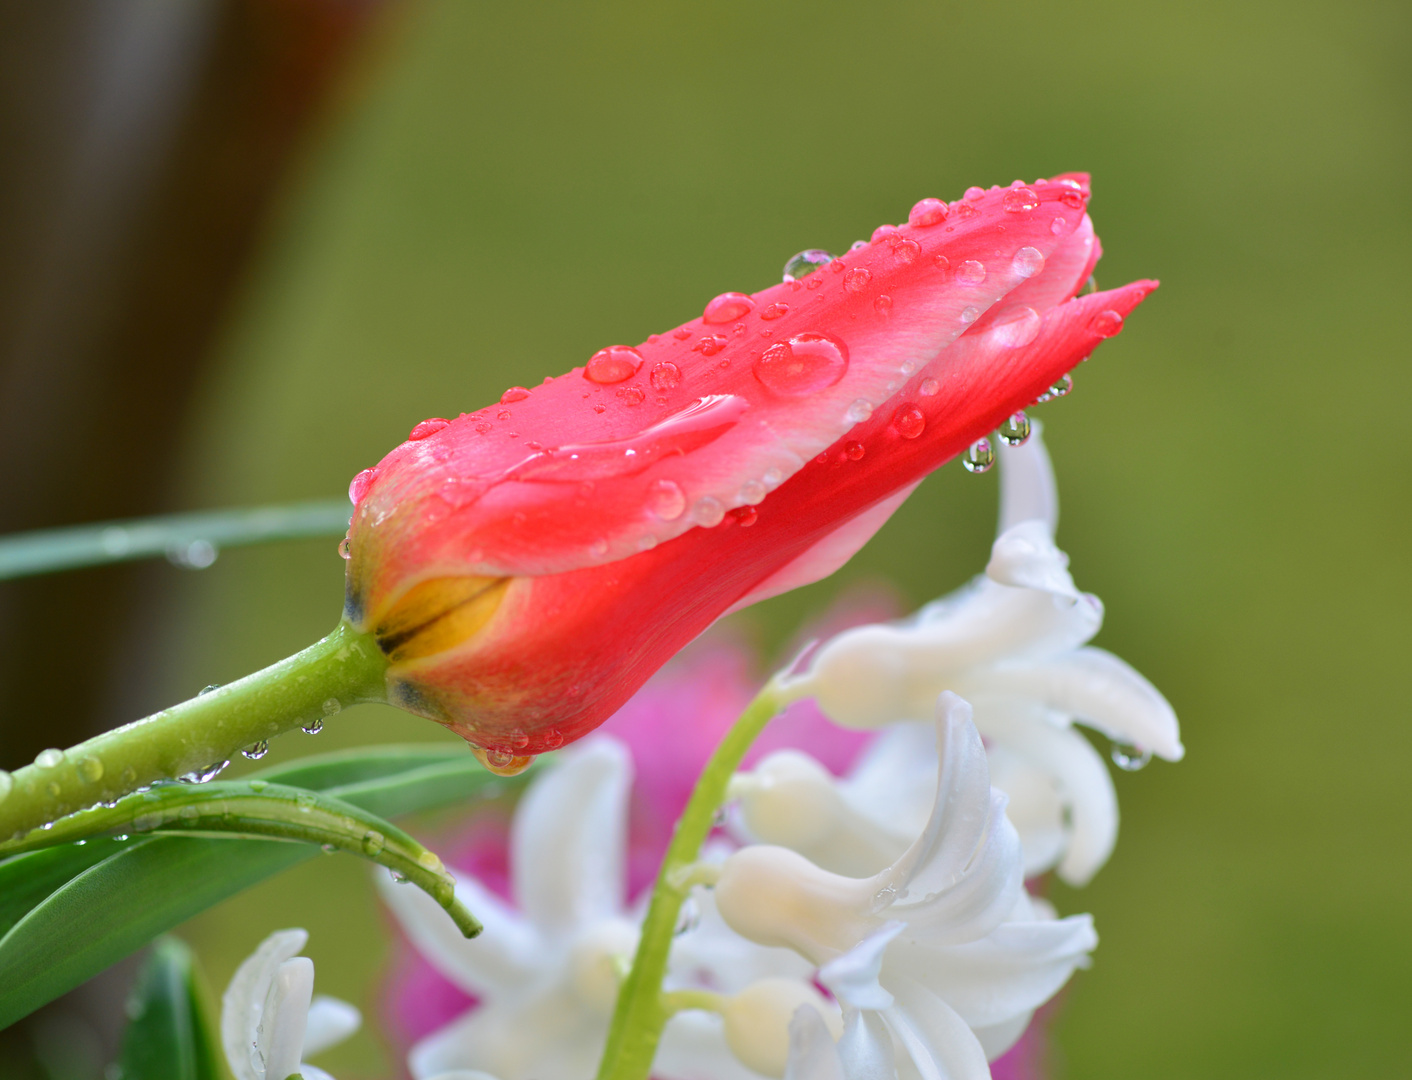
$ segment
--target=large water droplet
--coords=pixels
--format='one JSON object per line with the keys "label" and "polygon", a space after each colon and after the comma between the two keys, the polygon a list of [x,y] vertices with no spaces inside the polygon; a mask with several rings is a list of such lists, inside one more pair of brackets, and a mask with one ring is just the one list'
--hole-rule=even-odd
{"label": "large water droplet", "polygon": [[1115,742],[1111,748],[1110,755],[1115,765],[1126,771],[1138,771],[1145,767],[1152,759],[1152,752],[1139,747]]}
{"label": "large water droplet", "polygon": [[248,747],[244,748],[241,752],[243,756],[250,760],[260,760],[268,753],[269,745],[267,740],[261,740]]}
{"label": "large water droplet", "polygon": [[673,389],[681,383],[681,371],[677,365],[669,361],[656,363],[651,370],[649,376],[649,381],[654,389],[663,392]]}
{"label": "large water droplet", "polygon": [[77,771],[83,780],[90,783],[95,783],[103,778],[105,770],[102,760],[95,756],[85,756],[78,762]]}
{"label": "large water droplet", "polygon": [[1100,337],[1105,339],[1114,336],[1120,332],[1124,322],[1123,317],[1119,312],[1111,310],[1102,310],[1090,320],[1089,326],[1092,331]]}
{"label": "large water droplet", "polygon": [[946,203],[934,198],[927,198],[921,200],[914,205],[909,213],[908,224],[914,227],[929,227],[943,222],[949,214],[949,208]]}
{"label": "large water droplet", "polygon": [[49,769],[57,767],[64,762],[65,756],[62,750],[54,748],[48,748],[40,752],[34,760],[34,764],[41,769]]}
{"label": "large water droplet", "polygon": [[962,460],[963,465],[969,473],[983,473],[987,471],[994,465],[995,457],[994,451],[988,439],[982,438],[971,445]]}
{"label": "large water droplet", "polygon": [[724,336],[714,335],[708,335],[703,337],[691,348],[705,356],[712,356],[723,350],[728,343],[728,339]]}
{"label": "large water droplet", "polygon": [[1027,279],[1036,275],[1043,269],[1045,262],[1043,254],[1036,248],[1028,245],[1018,250],[1012,260],[1012,269],[1018,277]]}
{"label": "large water droplet", "polygon": [[755,307],[754,301],[748,296],[737,292],[727,292],[714,297],[705,307],[702,318],[703,323],[715,325],[733,322],[747,314]]}
{"label": "large water droplet", "polygon": [[1013,188],[1007,191],[1002,200],[1003,209],[1009,213],[1016,213],[1032,211],[1038,208],[1040,204],[1039,196],[1029,187],[1022,186]]}
{"label": "large water droplet", "polygon": [[956,282],[967,285],[978,285],[984,282],[986,277],[986,271],[984,265],[976,260],[964,260],[956,270]]}
{"label": "large water droplet", "polygon": [[347,560],[351,558],[351,538],[346,536],[339,542],[338,549],[338,553],[342,559]]}
{"label": "large water droplet", "polygon": [[906,238],[896,238],[891,245],[891,254],[901,262],[908,265],[915,262],[921,253],[921,245],[914,240]]}
{"label": "large water droplet", "polygon": [[530,395],[530,391],[524,387],[516,386],[512,386],[504,391],[500,399],[501,404],[510,404],[527,399]]}
{"label": "large water droplet", "polygon": [[436,433],[449,425],[450,421],[443,418],[430,418],[417,424],[408,435],[408,441],[420,441]]}
{"label": "large water droplet", "polygon": [[847,270],[844,276],[844,288],[851,292],[861,292],[867,287],[872,277],[871,271],[862,267],[855,267]]}
{"label": "large water droplet", "polygon": [[348,491],[350,500],[355,507],[361,502],[376,479],[379,469],[375,466],[358,472],[350,483]]}
{"label": "large water droplet", "polygon": [[686,504],[685,494],[679,485],[672,480],[656,480],[649,488],[648,501],[648,510],[663,521],[673,521],[680,517],[685,510]]}
{"label": "large water droplet", "polygon": [[894,418],[894,425],[901,436],[907,439],[914,439],[920,436],[925,429],[926,423],[925,417],[921,410],[914,404],[907,403],[899,408]]}
{"label": "large water droplet", "polygon": [[804,278],[824,266],[833,261],[833,256],[827,251],[820,249],[807,249],[796,254],[786,262],[783,272],[783,281],[788,282]]}
{"label": "large water droplet", "polygon": [[723,520],[725,513],[725,507],[719,500],[711,496],[706,496],[699,499],[693,504],[691,512],[693,521],[697,524],[706,527],[713,527]]}
{"label": "large water droplet", "polygon": [[633,348],[621,345],[614,345],[598,351],[589,360],[584,369],[584,377],[590,381],[602,385],[609,385],[623,382],[637,373],[643,362],[642,356]]}
{"label": "large water droplet", "polygon": [[752,369],[757,380],[770,391],[780,396],[792,398],[804,397],[836,384],[845,376],[848,366],[848,353],[845,344],[829,335],[805,332],[768,348],[754,363]]}
{"label": "large water droplet", "polygon": [[1029,437],[1031,433],[1031,425],[1029,419],[1023,411],[1018,411],[1010,416],[998,429],[998,435],[1007,446],[1017,446],[1023,444]]}
{"label": "large water droplet", "polygon": [[1042,319],[1034,309],[1023,305],[1016,305],[999,312],[987,332],[990,340],[1000,347],[1009,348],[1023,347],[1032,343],[1039,334],[1042,324]]}

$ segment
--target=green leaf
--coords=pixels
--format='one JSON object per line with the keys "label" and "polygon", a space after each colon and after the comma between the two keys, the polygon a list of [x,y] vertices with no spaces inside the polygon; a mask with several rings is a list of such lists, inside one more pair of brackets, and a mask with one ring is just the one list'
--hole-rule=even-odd
{"label": "green leaf", "polygon": [[221,1059],[219,1045],[191,951],[177,939],[159,938],[138,976],[127,1007],[131,1021],[124,1035],[120,1060],[122,1080],[224,1080],[226,1072]]}
{"label": "green leaf", "polygon": [[[0,863],[0,908],[11,922],[0,940],[0,1029],[15,1021],[146,944],[151,939],[227,897],[320,853],[316,845],[260,840],[151,836],[124,842],[101,839],[19,855]],[[465,800],[482,791],[524,782],[491,776],[460,748],[390,746],[311,759],[262,773],[266,780],[297,778],[310,785],[321,784],[325,793],[375,815],[392,816]],[[24,884],[31,876],[43,874],[49,892]],[[12,890],[18,898],[23,889],[25,897],[9,903]]]}

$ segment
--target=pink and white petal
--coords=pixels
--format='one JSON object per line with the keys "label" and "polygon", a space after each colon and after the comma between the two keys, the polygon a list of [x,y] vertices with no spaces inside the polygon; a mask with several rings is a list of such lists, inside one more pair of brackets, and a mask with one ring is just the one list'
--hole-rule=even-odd
{"label": "pink and white petal", "polygon": [[385,873],[374,874],[380,895],[415,948],[441,975],[467,993],[480,997],[496,997],[540,977],[546,964],[551,963],[550,947],[532,925],[491,891],[469,876],[462,876],[455,886],[456,896],[486,927],[478,938],[467,940],[447,917],[445,911],[421,890],[391,881]]}
{"label": "pink and white petal", "polygon": [[1086,647],[1046,660],[1010,662],[967,673],[958,680],[963,693],[1028,697],[1100,731],[1116,741],[1146,749],[1170,761],[1179,761],[1184,754],[1175,713],[1163,695],[1145,678],[1124,661],[1100,648]]}
{"label": "pink and white petal", "polygon": [[998,448],[1000,499],[1000,510],[997,537],[1022,521],[1037,519],[1045,522],[1052,538],[1057,528],[1059,512],[1057,485],[1051,460],[1043,440],[1043,426],[1040,420],[1031,419],[1031,436],[1020,446],[1009,446],[1002,441]]}
{"label": "pink and white petal", "polygon": [[909,977],[888,974],[887,983],[898,1002],[882,1014],[886,1024],[911,1060],[922,1080],[989,1080],[990,1074],[985,1052],[968,1025],[945,1001],[927,986]]}
{"label": "pink and white petal", "polygon": [[625,902],[626,875],[627,812],[633,774],[632,756],[624,744],[608,736],[599,736],[565,753],[559,763],[530,786],[517,809],[511,832],[511,863],[516,901],[532,923],[545,935],[554,937],[620,914]]}

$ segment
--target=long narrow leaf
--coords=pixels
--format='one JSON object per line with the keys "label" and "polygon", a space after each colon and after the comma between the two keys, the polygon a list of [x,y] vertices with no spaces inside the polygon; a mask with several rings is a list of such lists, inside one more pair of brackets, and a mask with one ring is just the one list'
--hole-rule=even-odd
{"label": "long narrow leaf", "polygon": [[123,1039],[121,1059],[121,1080],[222,1080],[224,1075],[219,1048],[190,949],[174,938],[159,938],[139,974],[127,1007],[131,1020]]}

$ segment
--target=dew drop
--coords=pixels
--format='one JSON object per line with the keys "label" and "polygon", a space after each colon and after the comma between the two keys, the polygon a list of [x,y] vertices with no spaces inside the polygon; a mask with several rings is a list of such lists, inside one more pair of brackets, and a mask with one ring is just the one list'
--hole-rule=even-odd
{"label": "dew drop", "polygon": [[706,527],[713,527],[717,525],[723,520],[725,513],[725,507],[719,500],[711,496],[706,496],[699,499],[693,504],[691,512],[692,520],[698,525]]}
{"label": "dew drop", "polygon": [[866,454],[866,448],[861,442],[855,441],[849,441],[843,448],[844,454],[850,461],[858,461],[863,459]]}
{"label": "dew drop", "polygon": [[269,747],[267,740],[261,740],[240,751],[242,755],[250,760],[260,760],[268,753]]}
{"label": "dew drop", "polygon": [[874,309],[879,315],[886,316],[890,314],[893,304],[892,298],[886,294],[880,294],[874,301]]}
{"label": "dew drop", "polygon": [[961,322],[968,325],[976,321],[979,317],[981,313],[979,308],[973,305],[969,305],[962,310],[959,317]]}
{"label": "dew drop", "polygon": [[1111,338],[1121,331],[1123,324],[1123,316],[1118,312],[1111,310],[1105,310],[1100,312],[1091,319],[1089,325],[1090,330],[1102,338]]}
{"label": "dew drop", "polygon": [[846,421],[853,425],[865,421],[871,417],[873,410],[872,404],[864,399],[857,399],[850,406],[845,416]]}
{"label": "dew drop", "polygon": [[673,331],[673,337],[679,341],[683,341],[691,336],[691,331],[686,327],[679,327]]}
{"label": "dew drop", "polygon": [[220,684],[209,684],[199,691],[198,696],[204,696],[220,689]]}
{"label": "dew drop", "polygon": [[331,717],[336,715],[341,712],[342,705],[339,699],[335,697],[331,697],[324,700],[321,705],[321,711],[325,717]]}
{"label": "dew drop", "polygon": [[[979,216],[980,212],[977,208],[968,203],[963,202],[955,207],[955,212],[958,219],[963,220],[969,220]],[[948,231],[952,228],[949,226]]]}
{"label": "dew drop", "polygon": [[513,386],[504,391],[500,399],[500,404],[509,404],[527,399],[530,395],[530,391],[523,387],[517,386]]}
{"label": "dew drop", "polygon": [[782,470],[777,467],[771,467],[766,469],[762,476],[762,480],[768,490],[779,486],[785,478]]}
{"label": "dew drop", "polygon": [[1006,192],[1002,200],[1002,205],[1005,212],[1010,213],[1018,213],[1032,211],[1038,208],[1040,204],[1039,195],[1029,187],[1023,186],[1012,188]]}
{"label": "dew drop", "polygon": [[823,278],[816,276],[811,276],[806,280],[805,285],[806,289],[812,291],[822,286],[823,282]]}
{"label": "dew drop", "polygon": [[1079,295],[1090,295],[1098,291],[1098,286],[1095,276],[1091,274],[1083,286],[1079,291]]}
{"label": "dew drop", "polygon": [[1056,383],[1052,384],[1048,391],[1041,397],[1041,401],[1050,400],[1063,397],[1072,392],[1073,386],[1072,376],[1066,372]]}
{"label": "dew drop", "polygon": [[869,243],[868,241],[858,240],[851,245],[849,251],[856,251],[867,247]]}
{"label": "dew drop", "polygon": [[769,321],[779,319],[788,313],[789,309],[788,305],[782,302],[778,302],[769,305],[760,312],[761,319]]}
{"label": "dew drop", "polygon": [[916,369],[916,365],[914,361],[910,360],[905,360],[899,366],[899,372],[904,376],[909,377],[915,373]]}
{"label": "dew drop", "polygon": [[845,376],[848,366],[848,352],[843,343],[830,335],[805,332],[771,346],[754,363],[752,368],[755,378],[770,391],[780,396],[792,398],[804,397],[836,384]]}
{"label": "dew drop", "polygon": [[375,466],[358,472],[350,483],[348,491],[350,500],[355,507],[361,502],[376,479],[378,474],[378,468]]}
{"label": "dew drop", "polygon": [[604,539],[600,538],[592,542],[589,546],[590,554],[597,558],[601,558],[607,555],[609,548],[608,542]]}
{"label": "dew drop", "polygon": [[871,235],[871,242],[875,243],[883,239],[897,235],[898,231],[896,227],[888,224],[884,224],[877,227]]}
{"label": "dew drop", "polygon": [[606,411],[607,406],[601,403],[593,405],[593,409],[595,412],[600,414]]}
{"label": "dew drop", "polygon": [[919,437],[925,429],[926,423],[925,417],[921,410],[914,404],[905,404],[899,408],[894,418],[894,425],[902,437],[910,440]]}
{"label": "dew drop", "polygon": [[1018,411],[1010,416],[998,429],[998,434],[1001,440],[1008,446],[1018,446],[1024,443],[1029,437],[1031,433],[1031,424],[1026,414],[1022,411]]}
{"label": "dew drop", "polygon": [[305,734],[314,735],[319,734],[324,729],[324,720],[321,718],[315,718],[301,727]]}
{"label": "dew drop", "polygon": [[625,405],[631,407],[640,405],[645,399],[645,392],[642,388],[635,386],[629,386],[622,391],[621,396]]}
{"label": "dew drop", "polygon": [[649,488],[648,501],[648,510],[663,521],[673,521],[680,518],[686,507],[686,500],[683,490],[675,481],[663,479],[654,482]]}
{"label": "dew drop", "polygon": [[449,420],[442,418],[429,418],[415,425],[408,436],[408,441],[420,441],[438,432],[448,426]]}
{"label": "dew drop", "polygon": [[703,323],[715,325],[733,322],[747,314],[755,307],[754,301],[748,296],[737,292],[727,292],[717,296],[707,303],[702,318]]}
{"label": "dew drop", "polygon": [[934,396],[940,391],[940,381],[934,378],[927,378],[922,381],[918,387],[919,393],[923,396]]}
{"label": "dew drop", "polygon": [[844,288],[851,292],[861,292],[867,287],[872,277],[872,273],[867,268],[855,267],[847,270],[844,276]]}
{"label": "dew drop", "polygon": [[933,257],[933,261],[938,270],[945,274],[950,270],[950,260],[944,255],[938,254]]}
{"label": "dew drop", "polygon": [[102,779],[105,769],[101,760],[94,756],[85,756],[78,762],[77,771],[83,780],[90,783],[95,783]]}
{"label": "dew drop", "polygon": [[914,205],[909,213],[908,224],[915,227],[929,227],[943,222],[949,214],[949,208],[946,203],[934,198],[927,198],[921,200]]}
{"label": "dew drop", "polygon": [[564,737],[561,732],[554,728],[550,728],[545,730],[541,738],[543,745],[550,750],[556,749],[563,745]]}
{"label": "dew drop", "polygon": [[820,249],[807,249],[796,254],[786,262],[783,272],[783,281],[788,282],[804,278],[824,266],[833,261],[833,256],[827,251]]}
{"label": "dew drop", "polygon": [[176,566],[188,569],[205,569],[212,565],[217,559],[219,552],[215,545],[204,539],[196,539],[185,543],[176,543],[167,548],[166,555],[168,561]]}
{"label": "dew drop", "polygon": [[1070,188],[1061,193],[1060,197],[1063,204],[1071,209],[1080,209],[1084,206],[1085,200],[1081,190]]}
{"label": "dew drop", "polygon": [[1031,344],[1039,334],[1042,324],[1042,319],[1034,309],[1023,305],[1016,305],[999,312],[987,332],[989,338],[999,346],[1006,348],[1018,348]]}
{"label": "dew drop", "polygon": [[901,262],[908,265],[914,263],[921,253],[921,246],[915,240],[901,238],[894,241],[891,248],[892,254]]}
{"label": "dew drop", "polygon": [[962,198],[969,202],[974,202],[984,197],[985,191],[982,187],[972,186],[966,189]]}
{"label": "dew drop", "polygon": [[64,751],[54,748],[48,748],[40,752],[34,760],[34,764],[41,769],[49,769],[57,767],[65,761]]}
{"label": "dew drop", "polygon": [[50,797],[56,798],[62,793],[62,788],[58,781],[50,781],[46,786],[46,791]]}
{"label": "dew drop", "polygon": [[1115,765],[1126,771],[1139,771],[1149,763],[1152,757],[1152,752],[1136,746],[1119,743],[1114,743],[1111,748],[1110,755]]}
{"label": "dew drop", "polygon": [[347,560],[351,559],[351,537],[345,536],[339,543],[337,551],[342,559]]}
{"label": "dew drop", "polygon": [[674,936],[682,936],[698,928],[701,922],[702,914],[700,905],[694,896],[688,895],[681,905],[673,932]]}
{"label": "dew drop", "polygon": [[361,842],[361,846],[364,853],[369,856],[376,856],[384,850],[386,842],[385,836],[377,830],[368,830],[364,835]]}
{"label": "dew drop", "polygon": [[257,794],[264,791],[268,786],[268,782],[261,779],[249,780],[249,788]]}
{"label": "dew drop", "polygon": [[701,338],[693,347],[693,351],[701,352],[703,356],[711,356],[720,352],[728,342],[727,338],[717,335],[708,335]]}
{"label": "dew drop", "polygon": [[978,440],[970,446],[962,462],[967,471],[973,473],[983,473],[987,471],[993,466],[995,459],[994,451],[988,439],[983,438]]}
{"label": "dew drop", "polygon": [[967,285],[978,285],[984,282],[986,277],[986,271],[984,265],[976,260],[964,260],[956,270],[956,282]]}
{"label": "dew drop", "polygon": [[759,481],[752,480],[744,482],[739,490],[738,497],[741,503],[752,505],[760,503],[766,496],[767,490],[764,484]]}
{"label": "dew drop", "polygon": [[1064,230],[1067,221],[1062,217],[1055,217],[1051,223],[1050,228],[1051,233],[1056,236],[1060,235]]}
{"label": "dew drop", "polygon": [[610,385],[622,382],[636,374],[643,362],[642,356],[633,348],[621,345],[614,345],[598,351],[589,360],[584,369],[584,377],[595,384]]}
{"label": "dew drop", "polygon": [[1045,261],[1043,255],[1038,249],[1031,246],[1025,246],[1018,250],[1012,260],[1012,269],[1019,278],[1027,279],[1036,275],[1043,269]]}
{"label": "dew drop", "polygon": [[730,513],[732,520],[741,527],[751,527],[758,519],[758,509],[752,505],[736,507]]}

